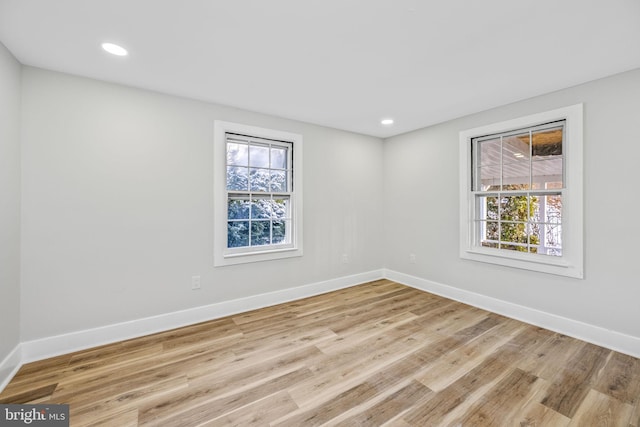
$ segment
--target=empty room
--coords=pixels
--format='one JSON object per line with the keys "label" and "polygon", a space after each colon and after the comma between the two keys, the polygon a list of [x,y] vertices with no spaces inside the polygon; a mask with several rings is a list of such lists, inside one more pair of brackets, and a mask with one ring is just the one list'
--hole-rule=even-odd
{"label": "empty room", "polygon": [[635,163],[640,157],[640,4],[637,0],[583,1],[257,0],[0,0],[0,426],[320,426],[640,426],[640,228],[634,221],[640,205],[633,190]]}

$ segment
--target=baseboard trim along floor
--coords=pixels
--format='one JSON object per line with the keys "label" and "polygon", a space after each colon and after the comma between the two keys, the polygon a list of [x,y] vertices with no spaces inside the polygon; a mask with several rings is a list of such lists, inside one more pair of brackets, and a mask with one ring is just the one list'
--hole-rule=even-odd
{"label": "baseboard trim along floor", "polygon": [[194,308],[131,321],[34,340],[22,342],[0,363],[0,393],[23,364],[73,352],[181,327],[308,297],[384,278],[424,291],[467,304],[515,319],[635,357],[640,357],[640,338],[631,336],[574,320],[485,296],[425,279],[386,269],[381,269],[319,282],[302,286]]}

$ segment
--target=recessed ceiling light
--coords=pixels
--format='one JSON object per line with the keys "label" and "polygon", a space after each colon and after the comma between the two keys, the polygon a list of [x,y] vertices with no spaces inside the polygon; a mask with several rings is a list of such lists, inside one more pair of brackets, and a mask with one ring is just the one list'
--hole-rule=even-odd
{"label": "recessed ceiling light", "polygon": [[128,55],[128,51],[124,48],[118,45],[111,43],[106,43],[106,42],[101,45],[103,49],[109,53],[110,53],[117,56],[124,56]]}
{"label": "recessed ceiling light", "polygon": [[389,118],[385,118],[387,119],[382,119],[381,122],[382,125],[392,125],[394,122],[394,120]]}

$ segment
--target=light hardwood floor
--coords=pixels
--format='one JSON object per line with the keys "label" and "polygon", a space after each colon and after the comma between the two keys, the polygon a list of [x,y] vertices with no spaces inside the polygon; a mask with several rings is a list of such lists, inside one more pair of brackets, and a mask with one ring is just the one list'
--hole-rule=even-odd
{"label": "light hardwood floor", "polygon": [[187,327],[26,364],[0,395],[0,403],[69,403],[71,425],[146,426],[249,425],[300,426],[325,425],[356,426],[640,426],[640,360],[635,358],[385,280],[380,281]]}

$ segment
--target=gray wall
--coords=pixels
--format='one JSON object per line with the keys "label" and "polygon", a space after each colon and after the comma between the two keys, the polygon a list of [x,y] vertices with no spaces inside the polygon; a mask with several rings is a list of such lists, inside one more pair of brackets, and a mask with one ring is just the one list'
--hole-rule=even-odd
{"label": "gray wall", "polygon": [[[0,326],[0,364],[19,343],[20,305],[20,142],[19,127],[21,66],[4,46],[0,43]],[[0,372],[0,380],[5,377],[4,372]]]}
{"label": "gray wall", "polygon": [[[385,266],[392,270],[615,331],[640,338],[640,293],[638,265],[640,230],[637,223],[638,201],[635,186],[640,147],[637,125],[640,118],[640,69],[458,119],[386,140],[384,146],[385,168],[384,216],[387,227],[385,237]],[[459,256],[459,221],[458,133],[462,130],[574,104],[584,102],[585,280],[580,280],[462,260]],[[409,253],[416,254],[416,264],[409,264]]]}
{"label": "gray wall", "polygon": [[[635,265],[640,231],[633,219],[637,204],[631,185],[640,147],[634,125],[640,116],[640,69],[459,119],[385,140],[311,125],[32,68],[22,68],[22,270],[21,341],[26,341],[303,285],[339,277],[386,268],[640,338],[639,289]],[[585,281],[460,260],[458,256],[458,131],[465,129],[581,102],[585,104]],[[215,118],[299,133],[304,137],[305,257],[213,269],[212,133]],[[3,68],[14,70],[1,81],[13,89],[15,101],[1,107],[8,110],[10,138],[1,141],[14,160],[9,168],[15,183],[18,174],[17,97],[18,65],[11,59],[2,59]],[[18,275],[14,267],[9,288],[9,325],[17,323]],[[15,204],[9,215],[2,216],[2,229],[15,230],[18,222]],[[16,328],[2,328],[3,341],[15,346]],[[190,290],[190,276],[201,274],[203,290]],[[1,191],[18,202],[17,183]],[[9,266],[17,265],[17,242],[10,254]],[[408,254],[417,254],[417,264],[409,264]],[[342,263],[342,253],[349,254],[350,263]]]}
{"label": "gray wall", "polygon": [[[22,341],[26,341],[323,281],[378,269],[383,265],[381,237],[382,143],[380,139],[159,94],[38,69],[25,67],[23,74],[23,110],[22,133],[23,164],[22,303]],[[216,119],[299,133],[304,137],[304,257],[213,269],[213,126]],[[202,290],[191,291],[191,275],[202,275]],[[348,254],[350,263],[342,263],[342,253]]]}

